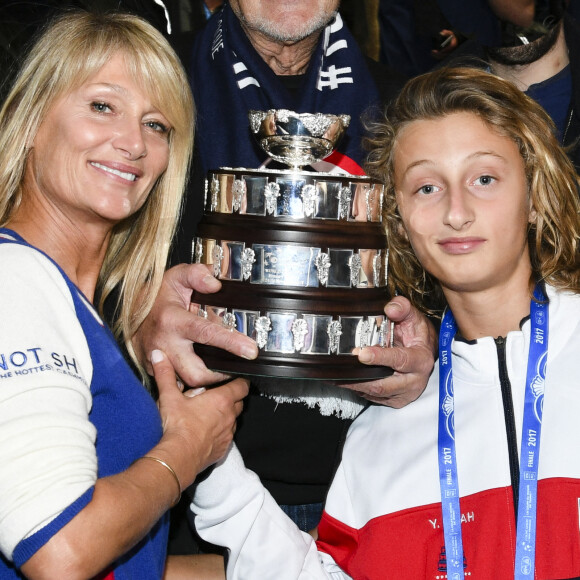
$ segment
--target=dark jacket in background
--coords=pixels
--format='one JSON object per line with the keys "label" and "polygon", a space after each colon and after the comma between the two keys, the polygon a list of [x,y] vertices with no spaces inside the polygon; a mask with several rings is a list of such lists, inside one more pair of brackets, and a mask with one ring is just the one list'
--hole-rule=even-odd
{"label": "dark jacket in background", "polygon": [[[568,155],[574,164],[578,173],[580,174],[580,24],[567,13],[564,17],[564,32],[569,54],[572,82],[572,96],[563,137],[563,144],[567,149]],[[477,42],[469,40],[458,47],[442,65],[464,65],[485,68],[487,64],[485,47]]]}

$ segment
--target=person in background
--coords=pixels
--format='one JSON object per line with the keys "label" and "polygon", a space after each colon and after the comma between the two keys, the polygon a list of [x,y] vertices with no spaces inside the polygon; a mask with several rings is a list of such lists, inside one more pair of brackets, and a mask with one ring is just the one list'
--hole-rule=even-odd
{"label": "person in background", "polygon": [[456,48],[460,38],[442,12],[436,0],[410,1],[402,0],[379,0],[377,18],[379,25],[380,47],[379,60],[409,78],[425,72],[433,67],[443,56]]}
{"label": "person in background", "polygon": [[472,66],[488,66],[492,72],[512,82],[543,106],[555,122],[560,143],[564,145],[577,170],[580,171],[580,25],[567,13],[565,0],[551,0],[542,13],[542,20],[527,28],[505,25],[501,46],[489,47],[473,42],[466,42],[448,59],[447,64],[468,64]]}
{"label": "person in background", "polygon": [[580,26],[573,18],[566,14],[565,2],[558,0],[550,3],[550,11],[542,22],[531,30],[512,28],[512,42],[508,37],[502,47],[491,47],[487,49],[487,59],[493,72],[512,82],[543,106],[555,123],[559,141],[565,146],[578,171],[580,170]]}
{"label": "person in background", "polygon": [[524,27],[530,26],[534,20],[535,10],[535,0],[478,0],[474,2],[467,3],[456,0],[436,0],[442,11],[453,27],[457,28],[463,35],[473,38],[488,46],[494,46],[500,44],[501,22],[509,22],[517,26]]}
{"label": "person in background", "polygon": [[[223,375],[206,371],[191,344],[202,340],[251,359],[257,355],[256,343],[237,333],[232,333],[193,314],[189,308],[193,285],[199,283],[198,265],[190,265],[197,224],[202,215],[204,184],[207,169],[223,166],[256,168],[273,165],[249,131],[248,111],[285,108],[300,112],[348,113],[352,120],[337,150],[315,168],[361,174],[363,161],[361,113],[372,105],[390,101],[402,85],[401,78],[375,62],[365,59],[338,12],[339,0],[303,0],[289,4],[272,1],[232,0],[213,16],[196,39],[192,57],[191,80],[198,111],[196,150],[192,180],[176,241],[176,266],[168,271],[154,309],[139,330],[134,345],[143,354],[157,348],[167,353],[182,381],[193,386],[202,381],[222,380]],[[395,349],[364,348],[359,360],[375,365],[377,357],[398,372],[388,379],[351,385],[352,390],[306,380],[254,379],[235,437],[247,460],[276,498],[305,531],[317,525],[345,431],[352,420],[370,399],[399,407],[420,395],[433,364],[436,340],[434,329],[399,297],[386,308],[389,319],[399,322]],[[175,534],[174,553],[184,553],[195,548],[187,522],[188,502],[184,497],[181,518],[174,509]],[[211,289],[219,288],[219,282],[213,279]]]}
{"label": "person in background", "polygon": [[194,229],[202,215],[203,201],[200,192],[208,170],[225,165],[247,167],[274,166],[249,130],[248,111],[272,108],[287,108],[301,112],[317,111],[351,115],[351,122],[335,153],[315,170],[342,170],[360,174],[364,154],[359,143],[363,133],[359,115],[371,105],[382,105],[396,95],[406,78],[363,56],[341,17],[338,0],[302,0],[292,5],[254,0],[234,0],[223,4],[223,9],[210,20],[193,45],[190,73],[192,87],[198,108],[197,165],[193,171],[194,188],[187,200],[186,215],[187,232],[178,241],[178,256],[181,262],[191,261],[191,245]]}
{"label": "person in background", "polygon": [[534,0],[478,0],[467,2],[460,0],[378,0],[378,18],[380,33],[380,60],[409,78],[428,71],[455,51],[459,45],[467,39],[491,46],[499,45],[501,37],[501,22],[506,21],[522,27],[529,26],[533,23],[535,4]]}
{"label": "person in background", "polygon": [[150,308],[160,285],[179,211],[191,153],[194,108],[185,73],[169,44],[157,30],[140,18],[121,14],[68,13],[49,25],[31,49],[0,111],[0,363],[0,578],[53,578],[161,579],[165,568],[169,510],[198,473],[223,455],[228,448],[248,385],[240,379],[210,391],[182,391],[162,378],[172,370],[162,351],[149,353],[160,390],[158,406],[125,361],[112,333],[104,325],[96,309],[119,282],[117,340],[128,343]]}
{"label": "person in background", "polygon": [[541,106],[502,78],[474,68],[443,69],[413,78],[371,133],[369,174],[386,182],[385,222],[391,259],[389,283],[426,312],[442,315],[438,362],[421,397],[400,410],[374,404],[364,411],[350,427],[339,466],[329,491],[316,542],[288,519],[233,447],[208,478],[197,485],[192,507],[198,532],[204,539],[228,547],[227,577],[271,580],[373,578],[427,579],[438,578],[575,578],[580,576],[580,543],[578,532],[580,414],[580,370],[575,361],[580,344],[580,202],[577,195],[578,175],[555,138],[553,123]]}

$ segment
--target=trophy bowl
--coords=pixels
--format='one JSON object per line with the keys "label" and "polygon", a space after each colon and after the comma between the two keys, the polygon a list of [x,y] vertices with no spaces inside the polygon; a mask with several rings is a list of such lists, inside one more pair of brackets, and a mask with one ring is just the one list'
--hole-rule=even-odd
{"label": "trophy bowl", "polygon": [[284,109],[273,109],[266,111],[249,111],[250,126],[260,145],[272,158],[295,169],[299,169],[303,166],[319,161],[331,153],[349,125],[350,116],[319,113],[298,113]]}

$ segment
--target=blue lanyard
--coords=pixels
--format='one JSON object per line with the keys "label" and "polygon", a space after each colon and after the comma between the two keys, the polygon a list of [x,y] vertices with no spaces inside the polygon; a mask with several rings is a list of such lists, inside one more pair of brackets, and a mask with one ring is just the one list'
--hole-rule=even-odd
{"label": "blue lanyard", "polygon": [[451,310],[447,309],[441,325],[439,340],[439,410],[438,433],[438,455],[443,524],[447,570],[447,578],[454,580],[463,580],[464,576],[463,565],[463,550],[461,528],[461,518],[455,445],[454,400],[451,349],[452,342],[457,330],[457,326]]}
{"label": "blue lanyard", "polygon": [[[535,567],[537,484],[545,376],[548,346],[548,301],[539,284],[535,290],[530,309],[531,327],[520,456],[520,484],[517,519],[516,553],[514,579],[519,580],[534,578]],[[448,308],[442,321],[439,343],[439,411],[438,456],[443,522],[448,579],[464,580],[464,561],[461,528],[461,517],[455,444],[454,399],[451,346],[458,327],[452,313]]]}

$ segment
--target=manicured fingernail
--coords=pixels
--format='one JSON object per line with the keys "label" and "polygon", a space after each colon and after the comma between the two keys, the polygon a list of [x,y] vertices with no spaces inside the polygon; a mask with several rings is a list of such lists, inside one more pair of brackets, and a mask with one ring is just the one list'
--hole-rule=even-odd
{"label": "manicured fingernail", "polygon": [[215,286],[218,282],[218,280],[216,278],[209,274],[207,274],[202,280],[205,285],[211,286]]}
{"label": "manicured fingernail", "polygon": [[387,308],[391,309],[396,308],[397,310],[401,310],[401,306],[399,303],[395,302],[390,302],[387,304]]}
{"label": "manicured fingernail", "polygon": [[151,352],[151,354],[150,359],[153,364],[161,362],[164,358],[164,353],[160,350],[156,349]]}
{"label": "manicured fingernail", "polygon": [[186,396],[190,398],[194,397],[201,394],[207,390],[203,387],[198,387],[200,388],[195,388],[187,390],[184,394]]}

